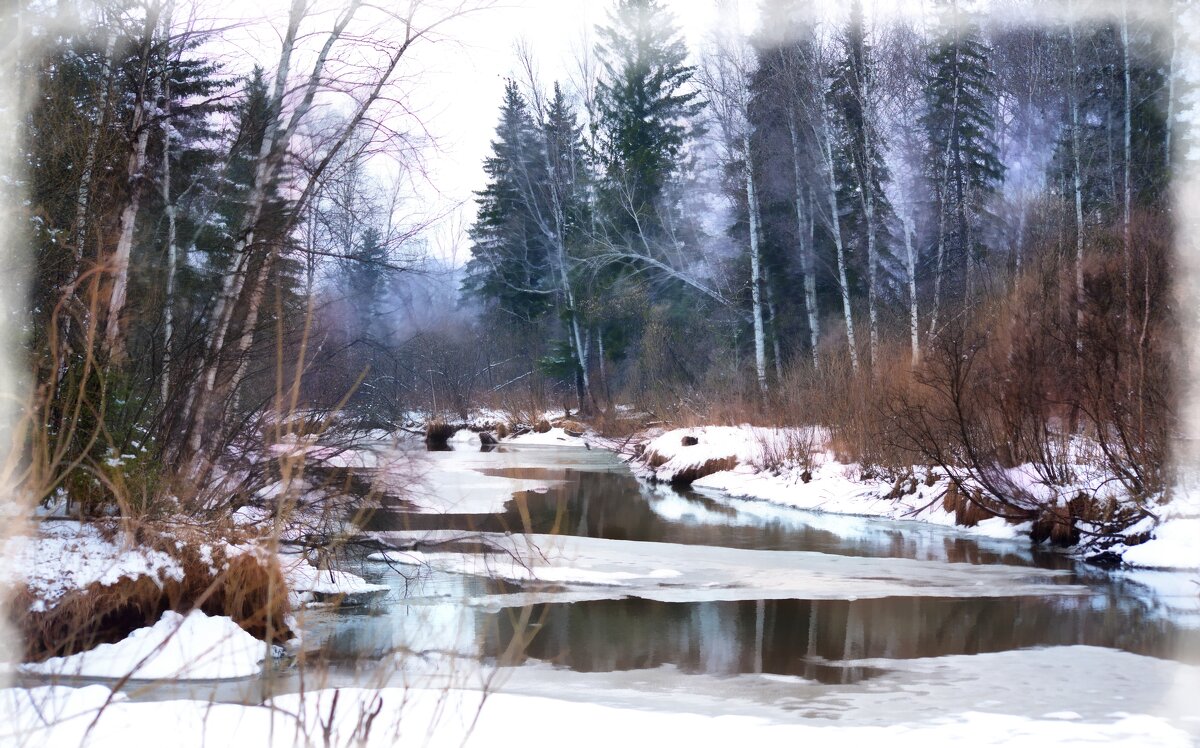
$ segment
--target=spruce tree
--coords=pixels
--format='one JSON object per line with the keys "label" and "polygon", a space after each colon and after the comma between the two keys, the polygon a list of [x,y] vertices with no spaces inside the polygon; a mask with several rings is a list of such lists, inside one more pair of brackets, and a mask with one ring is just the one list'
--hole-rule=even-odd
{"label": "spruce tree", "polygon": [[842,39],[842,55],[835,67],[830,93],[831,108],[835,115],[840,158],[835,159],[842,205],[850,207],[844,229],[864,250],[866,266],[860,268],[866,279],[868,298],[869,332],[872,363],[878,358],[880,288],[883,283],[883,258],[887,253],[887,222],[893,215],[883,186],[889,177],[884,155],[885,146],[878,122],[876,79],[873,52],[866,38],[861,0],[854,0],[851,5],[849,22]]}
{"label": "spruce tree", "polygon": [[679,165],[690,128],[690,121],[704,105],[688,87],[694,68],[685,64],[687,50],[670,13],[655,0],[619,0],[606,25],[598,29],[600,40],[597,51],[603,71],[596,93],[598,157],[606,175],[602,197],[605,214],[617,236],[627,237],[635,233],[639,224],[643,232],[654,231],[659,223],[656,216],[666,184]]}
{"label": "spruce tree", "polygon": [[536,125],[515,82],[509,81],[506,88],[491,156],[485,160],[484,169],[489,181],[485,188],[477,193],[478,216],[470,232],[472,259],[467,263],[464,290],[497,310],[522,322],[534,322],[548,311],[551,299],[546,287],[551,283],[547,240],[530,209],[529,197],[534,189],[545,190],[547,183],[543,158],[538,149]]}
{"label": "spruce tree", "polygon": [[961,269],[965,276],[967,294],[972,293],[972,267],[983,255],[982,231],[987,199],[1003,179],[1004,168],[998,157],[994,120],[995,104],[994,76],[990,68],[990,51],[983,41],[975,20],[960,8],[957,0],[951,0],[942,8],[938,34],[929,55],[929,75],[926,85],[927,103],[923,123],[928,143],[926,170],[934,194],[938,228],[934,304],[931,320],[931,331],[937,328],[943,276],[952,269]]}

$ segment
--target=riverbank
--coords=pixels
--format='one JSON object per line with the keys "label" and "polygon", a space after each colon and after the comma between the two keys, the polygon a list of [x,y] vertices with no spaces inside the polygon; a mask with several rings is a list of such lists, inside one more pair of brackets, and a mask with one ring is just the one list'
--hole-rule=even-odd
{"label": "riverbank", "polygon": [[1090,496],[1090,505],[1121,502],[1119,483],[1082,457],[1070,466],[1074,481],[1060,486],[1043,480],[1032,466],[1024,465],[1007,470],[1004,478],[1044,503],[1045,510],[1039,518],[1015,520],[993,515],[962,494],[973,489],[970,476],[949,477],[945,472],[919,465],[890,474],[840,461],[829,445],[828,435],[818,428],[769,428],[746,426],[643,430],[622,447],[636,475],[646,480],[817,512],[912,521],[959,527],[963,532],[996,538],[1028,538],[1030,542],[1055,544],[1084,559],[1103,565],[1153,569],[1200,570],[1200,498],[1183,494],[1112,537],[1101,536],[1091,516],[1075,515],[1076,496]]}

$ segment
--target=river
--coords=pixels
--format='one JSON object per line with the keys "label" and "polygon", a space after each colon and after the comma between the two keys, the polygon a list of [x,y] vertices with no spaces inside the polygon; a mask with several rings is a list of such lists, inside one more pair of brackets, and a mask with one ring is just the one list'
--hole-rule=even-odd
{"label": "river", "polygon": [[390,591],[368,605],[303,609],[296,615],[304,636],[298,657],[250,683],[187,683],[128,689],[133,699],[194,698],[255,703],[270,694],[332,686],[461,687],[653,710],[754,716],[822,725],[883,725],[996,713],[1039,719],[1110,721],[1129,714],[1155,714],[1200,739],[1200,607],[1194,575],[1164,572],[1104,572],[1024,541],[991,539],[928,524],[813,513],[645,483],[635,478],[615,454],[594,448],[506,447],[404,455],[389,468],[364,472],[385,495],[384,507],[357,518],[359,527],[375,541],[416,552],[387,562],[365,550],[346,550],[345,567]]}

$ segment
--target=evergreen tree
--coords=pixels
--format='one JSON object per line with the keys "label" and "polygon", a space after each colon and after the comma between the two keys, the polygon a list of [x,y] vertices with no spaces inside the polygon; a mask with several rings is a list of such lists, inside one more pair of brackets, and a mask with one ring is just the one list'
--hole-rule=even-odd
{"label": "evergreen tree", "polygon": [[369,226],[362,233],[361,239],[348,258],[342,260],[346,295],[358,316],[358,335],[372,339],[375,335],[378,318],[382,308],[383,295],[386,290],[390,255],[377,228]]}
{"label": "evergreen tree", "polygon": [[928,143],[926,170],[935,197],[937,221],[937,266],[931,329],[937,329],[943,275],[952,269],[961,269],[965,276],[967,295],[972,292],[972,268],[983,254],[982,231],[987,199],[1003,179],[1004,168],[999,159],[995,135],[996,96],[989,59],[990,51],[983,41],[974,18],[961,9],[957,0],[950,0],[942,9],[938,33],[929,56],[929,75],[926,85],[927,103],[923,121]]}
{"label": "evergreen tree", "polygon": [[872,361],[877,360],[879,343],[879,297],[888,236],[887,223],[892,217],[892,211],[883,186],[889,177],[884,155],[885,145],[878,123],[876,79],[872,49],[866,39],[861,1],[854,0],[851,5],[849,22],[842,39],[843,55],[836,65],[829,95],[837,123],[840,157],[835,162],[842,205],[850,207],[844,229],[865,251],[866,266],[860,268],[867,280],[870,346]]}
{"label": "evergreen tree", "polygon": [[600,40],[597,50],[603,73],[596,92],[598,157],[607,177],[602,194],[604,212],[618,238],[634,235],[639,224],[644,232],[652,232],[659,226],[657,215],[668,179],[678,169],[691,120],[703,106],[695,91],[687,90],[694,68],[685,64],[687,51],[671,16],[656,0],[619,0],[607,26],[598,29]]}
{"label": "evergreen tree", "polygon": [[492,143],[492,155],[483,163],[489,184],[476,195],[479,207],[477,218],[470,232],[472,257],[466,266],[464,291],[517,320],[528,323],[536,321],[548,310],[551,300],[548,288],[552,284],[549,249],[545,234],[541,231],[528,199],[532,189],[546,190],[547,182],[544,161],[538,149],[536,125],[515,82],[509,81],[506,86],[496,138]]}

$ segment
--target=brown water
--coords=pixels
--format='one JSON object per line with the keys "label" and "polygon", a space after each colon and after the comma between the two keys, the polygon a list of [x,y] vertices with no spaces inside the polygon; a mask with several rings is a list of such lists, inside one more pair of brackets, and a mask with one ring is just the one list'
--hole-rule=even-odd
{"label": "brown water", "polygon": [[[1016,565],[1050,569],[1074,569],[1077,563],[1063,553],[1022,544],[975,539],[958,532],[919,523],[823,515],[768,506],[760,502],[722,501],[695,491],[681,491],[665,486],[651,486],[633,477],[628,471],[533,468],[480,468],[481,474],[549,483],[544,490],[519,492],[504,504],[503,512],[490,514],[415,513],[400,507],[380,509],[364,520],[365,529],[379,531],[459,530],[463,531],[556,534],[610,539],[769,550],[815,551],[840,555],[946,561],[956,563]],[[692,512],[691,518],[672,519],[653,509],[669,501],[673,511]],[[739,510],[754,506],[759,515]]]}
{"label": "brown water", "polygon": [[1087,567],[1060,553],[1030,547],[1026,541],[995,541],[918,523],[829,516],[673,491],[643,484],[614,462],[586,456],[595,466],[555,467],[545,453],[531,453],[532,467],[478,467],[486,475],[553,482],[544,489],[518,492],[495,514],[422,514],[395,508],[377,512],[366,527],[378,531],[464,530],[488,532],[537,532],[619,540],[779,551],[803,551],[878,559],[882,570],[894,557],[953,564],[1004,565],[1018,575],[1035,568],[1070,572],[1062,581],[1087,585],[1091,594],[1075,596],[963,597],[897,596],[857,600],[705,600],[701,588],[692,602],[661,602],[609,592],[598,597],[618,598],[511,605],[512,594],[524,591],[571,591],[570,586],[522,585],[442,573],[363,565],[362,573],[393,584],[394,592],[385,603],[371,608],[344,611],[316,623],[324,657],[342,663],[376,660],[400,648],[455,649],[503,666],[540,662],[579,672],[636,671],[671,666],[683,672],[722,675],[769,673],[832,683],[851,683],[886,671],[886,661],[1084,644],[1200,664],[1200,638],[1193,594],[1173,599],[1139,583]]}

